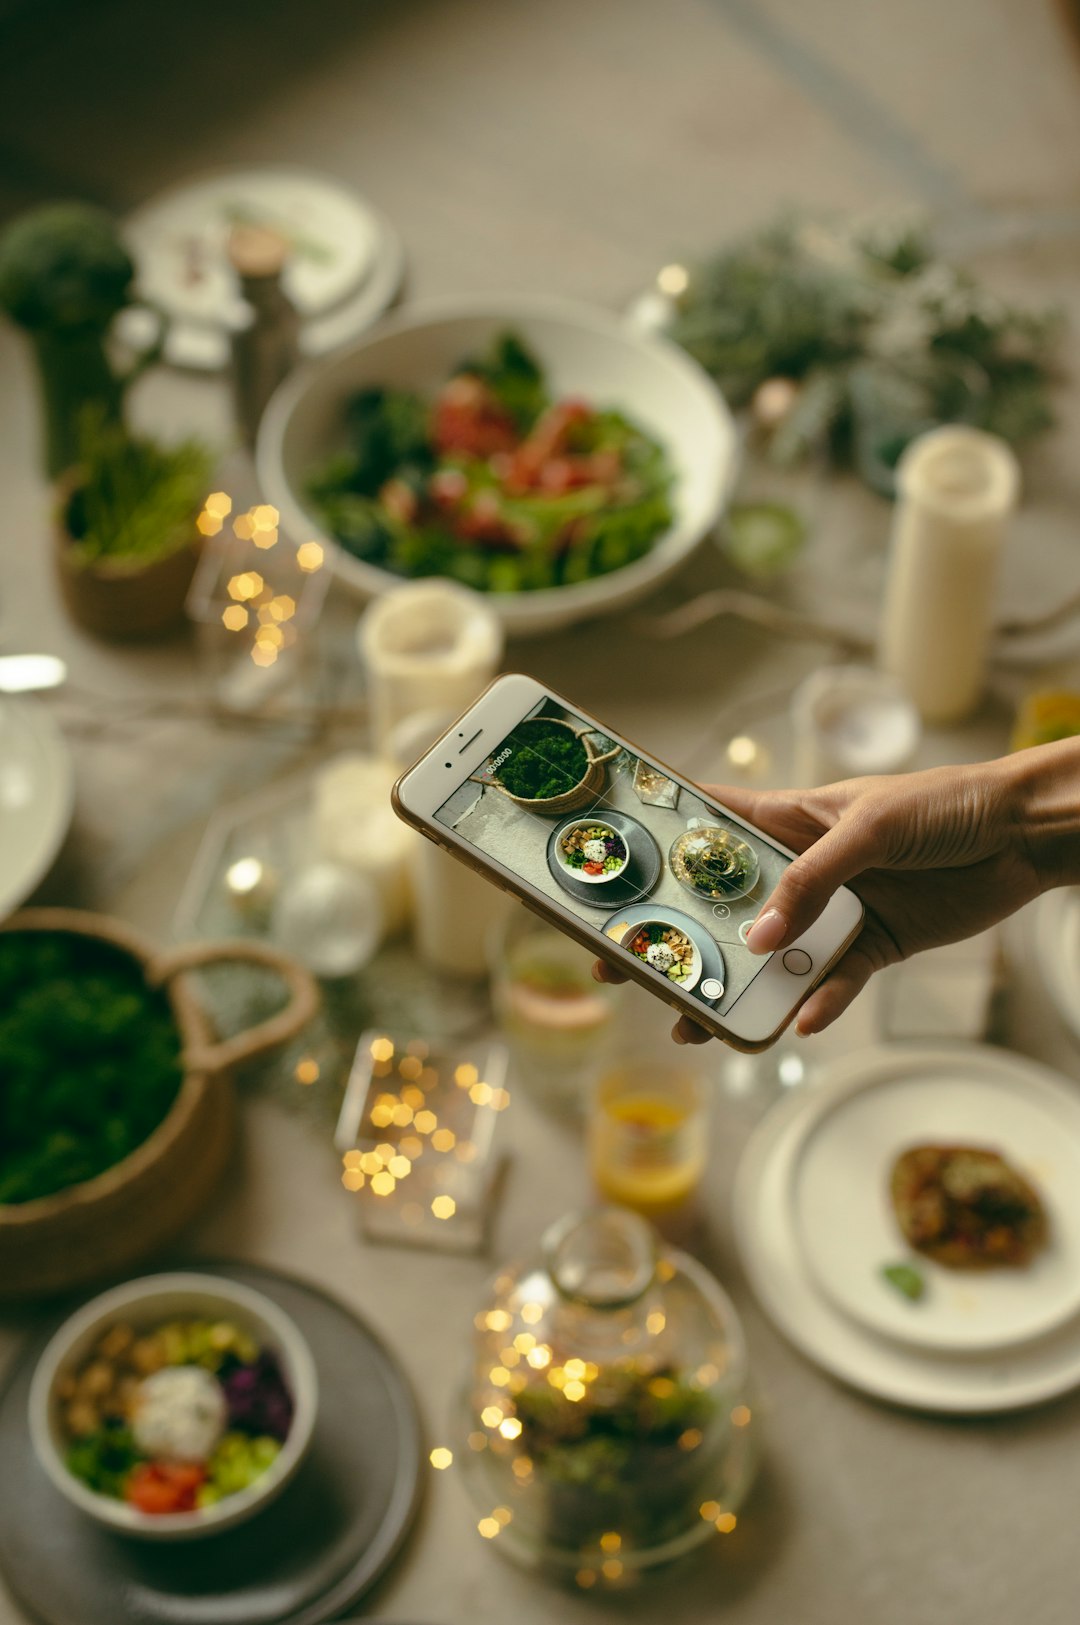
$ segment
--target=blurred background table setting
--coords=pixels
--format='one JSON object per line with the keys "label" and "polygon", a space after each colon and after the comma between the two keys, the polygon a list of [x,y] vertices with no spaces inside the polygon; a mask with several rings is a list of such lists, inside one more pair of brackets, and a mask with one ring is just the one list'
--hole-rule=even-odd
{"label": "blurred background table setting", "polygon": [[[670,1011],[639,988],[594,981],[588,953],[395,818],[391,786],[501,671],[526,670],[700,784],[774,789],[986,759],[1080,732],[1080,208],[1080,23],[1071,4],[955,5],[759,0],[504,7],[482,0],[161,9],[0,0],[0,982],[0,1625],[401,1622],[598,1617],[834,1621],[843,1610],[878,1625],[1071,1620],[1070,1485],[1080,1411],[1080,900],[1055,891],[992,932],[884,971],[829,1032],[753,1054],[670,1045]],[[962,1275],[913,1239],[909,1210],[930,1177],[1011,1180],[1017,1268]],[[593,738],[585,755],[636,806],[666,793]],[[984,1151],[934,1171],[897,1155],[910,1140]]]}

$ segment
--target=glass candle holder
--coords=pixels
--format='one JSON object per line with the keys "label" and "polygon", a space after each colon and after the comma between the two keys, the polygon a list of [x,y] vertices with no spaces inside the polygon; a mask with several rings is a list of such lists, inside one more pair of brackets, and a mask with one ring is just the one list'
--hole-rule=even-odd
{"label": "glass candle holder", "polygon": [[[187,599],[187,614],[197,627],[200,658],[215,709],[224,715],[244,718],[292,716],[316,706],[320,698],[321,676],[314,634],[329,584],[324,548],[313,540],[295,546],[279,534],[277,510],[264,503],[228,521],[227,495],[217,492],[200,517],[200,528],[207,538]],[[218,499],[220,511],[211,513],[209,504]]]}
{"label": "glass candle holder", "polygon": [[659,1222],[685,1213],[691,1206],[706,1165],[708,1146],[707,1098],[703,1077],[693,1062],[681,1055],[646,1051],[620,1058],[599,1077],[594,1092],[589,1127],[589,1151],[592,1179],[602,1197]]}
{"label": "glass candle holder", "polygon": [[342,1184],[354,1200],[360,1227],[368,1238],[460,1252],[477,1251],[483,1246],[498,1166],[494,1143],[499,1116],[511,1100],[505,1085],[507,1053],[499,1042],[459,1049],[370,1030],[360,1037],[334,1140],[342,1159]]}

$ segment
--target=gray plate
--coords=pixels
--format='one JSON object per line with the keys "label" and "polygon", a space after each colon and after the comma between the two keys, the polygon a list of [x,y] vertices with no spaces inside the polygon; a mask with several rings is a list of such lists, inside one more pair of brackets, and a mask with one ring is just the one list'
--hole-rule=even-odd
{"label": "gray plate", "polygon": [[595,812],[596,819],[615,828],[626,842],[630,856],[628,866],[618,878],[599,885],[575,880],[558,857],[557,844],[564,830],[590,816],[588,812],[576,814],[560,821],[548,838],[547,859],[550,871],[560,886],[576,899],[598,910],[628,905],[650,894],[660,877],[663,861],[655,839],[645,826],[627,814],[605,808]]}
{"label": "gray plate", "polygon": [[48,1481],[32,1454],[26,1417],[29,1383],[44,1344],[69,1312],[57,1314],[19,1356],[0,1397],[0,1565],[11,1589],[34,1618],[49,1625],[261,1625],[319,1625],[354,1604],[388,1566],[412,1522],[418,1501],[422,1445],[417,1409],[402,1372],[374,1333],[345,1308],[315,1288],[249,1264],[198,1264],[194,1268],[241,1282],[263,1292],[293,1316],[311,1346],[320,1382],[319,1413],[310,1453],[296,1478],[277,1501],[242,1527],[199,1541],[160,1545],[125,1539],[96,1525],[67,1503]]}

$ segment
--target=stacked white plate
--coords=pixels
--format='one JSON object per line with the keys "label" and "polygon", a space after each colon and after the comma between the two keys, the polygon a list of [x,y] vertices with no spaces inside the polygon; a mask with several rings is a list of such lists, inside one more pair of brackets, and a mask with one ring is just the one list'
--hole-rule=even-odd
{"label": "stacked white plate", "polygon": [[[1080,1086],[1029,1060],[987,1046],[903,1046],[868,1049],[828,1066],[815,1084],[774,1108],[758,1126],[744,1153],[736,1182],[735,1209],[739,1246],[751,1286],[774,1323],[806,1356],[844,1381],[878,1398],[927,1411],[975,1414],[1034,1405],[1080,1385]],[[1049,1243],[1027,1266],[967,1272],[946,1269],[908,1250],[890,1205],[889,1176],[897,1154],[916,1143],[966,1144],[998,1150],[1036,1185],[1049,1217]],[[922,1299],[910,1302],[885,1279],[881,1270],[896,1263],[912,1263],[926,1283]]]}
{"label": "stacked white plate", "polygon": [[60,731],[45,707],[35,699],[0,696],[0,920],[10,914],[39,885],[56,857],[70,824],[74,803],[74,781],[72,763]]}

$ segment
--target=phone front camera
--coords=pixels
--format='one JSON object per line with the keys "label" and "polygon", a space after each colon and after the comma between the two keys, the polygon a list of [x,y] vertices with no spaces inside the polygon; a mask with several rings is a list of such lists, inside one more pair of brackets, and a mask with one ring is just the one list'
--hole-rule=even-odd
{"label": "phone front camera", "polygon": [[444,764],[447,769],[449,769],[453,766],[451,762],[447,762]]}

